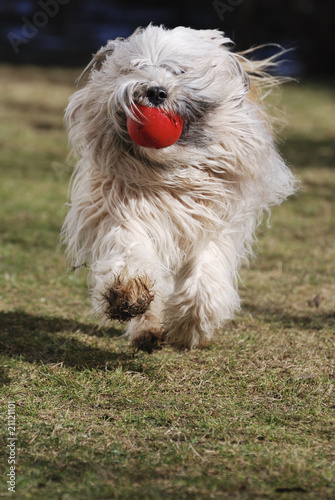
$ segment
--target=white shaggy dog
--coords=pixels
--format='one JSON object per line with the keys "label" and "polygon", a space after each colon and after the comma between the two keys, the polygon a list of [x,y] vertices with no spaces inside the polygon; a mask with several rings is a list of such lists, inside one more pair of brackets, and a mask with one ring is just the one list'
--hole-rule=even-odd
{"label": "white shaggy dog", "polygon": [[[197,30],[181,27],[170,30],[150,25],[145,29],[139,29],[129,38],[110,41],[95,55],[85,71],[90,73],[87,84],[72,96],[66,111],[66,119],[70,140],[79,159],[73,177],[70,208],[62,231],[75,267],[90,262],[89,280],[94,310],[102,318],[130,321],[126,334],[135,347],[150,351],[164,340],[179,349],[201,347],[209,341],[216,330],[239,309],[240,302],[237,290],[238,271],[242,261],[250,254],[255,231],[263,213],[293,193],[295,188],[294,177],[276,151],[268,118],[262,106],[261,89],[274,81],[262,71],[273,61],[252,62],[243,55],[230,52],[226,46],[232,42],[217,30]],[[139,145],[130,138],[129,119],[143,125],[136,112],[137,105],[180,118],[183,124],[180,139],[165,147]]]}

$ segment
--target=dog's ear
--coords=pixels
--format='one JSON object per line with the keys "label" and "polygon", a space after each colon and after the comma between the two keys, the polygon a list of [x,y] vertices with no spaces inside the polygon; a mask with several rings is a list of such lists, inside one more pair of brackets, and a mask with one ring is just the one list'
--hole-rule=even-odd
{"label": "dog's ear", "polygon": [[106,58],[114,52],[116,45],[121,39],[120,38],[113,41],[109,41],[106,46],[102,47],[99,51],[94,54],[93,55],[92,59],[80,75],[76,81],[77,86],[86,74],[91,71],[95,70],[99,71],[101,69],[102,65]]}

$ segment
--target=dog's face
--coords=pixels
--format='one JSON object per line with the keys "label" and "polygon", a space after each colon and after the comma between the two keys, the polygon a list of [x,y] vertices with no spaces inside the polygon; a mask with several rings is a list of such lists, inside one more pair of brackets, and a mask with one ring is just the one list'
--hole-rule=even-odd
{"label": "dog's face", "polygon": [[[141,149],[133,145],[127,130],[126,121],[128,116],[133,116],[132,109],[135,104],[161,108],[168,112],[176,113],[182,117],[184,125],[181,137],[173,147],[184,147],[188,145],[203,146],[215,139],[215,122],[242,105],[245,96],[248,91],[248,78],[236,56],[228,51],[227,47],[231,42],[216,30],[196,30],[181,27],[169,30],[151,25],[145,29],[138,29],[130,38],[111,41],[96,54],[86,69],[90,74],[88,82],[81,97],[88,101],[82,105],[89,116],[92,107],[92,121],[99,114],[99,132],[104,134],[103,126],[108,136],[113,132],[115,138],[135,154],[141,154]],[[104,121],[100,118],[104,113]]]}

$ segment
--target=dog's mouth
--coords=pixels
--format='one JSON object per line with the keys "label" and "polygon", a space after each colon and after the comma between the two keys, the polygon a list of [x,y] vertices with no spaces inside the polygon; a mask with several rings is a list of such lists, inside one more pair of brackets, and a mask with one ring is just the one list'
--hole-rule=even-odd
{"label": "dog's mouth", "polygon": [[[138,145],[146,148],[155,149],[160,149],[168,147],[176,143],[179,139],[183,131],[184,122],[180,115],[174,112],[168,111],[162,107],[152,106],[144,106],[136,103],[131,109],[132,115],[127,117],[127,131],[132,141]],[[158,89],[153,99],[159,100]],[[165,91],[160,91],[165,94]]]}
{"label": "dog's mouth", "polygon": [[[114,105],[114,111],[109,112],[117,127],[118,133],[127,145],[127,150],[141,154],[141,149],[156,150],[168,148],[176,144],[180,146],[206,146],[210,141],[210,137],[206,132],[211,115],[216,109],[217,103],[210,100],[204,95],[187,91],[182,87],[174,87],[173,91],[161,86],[157,86],[140,83],[135,83],[124,90],[122,99],[118,99]],[[128,148],[131,144],[140,148]]]}

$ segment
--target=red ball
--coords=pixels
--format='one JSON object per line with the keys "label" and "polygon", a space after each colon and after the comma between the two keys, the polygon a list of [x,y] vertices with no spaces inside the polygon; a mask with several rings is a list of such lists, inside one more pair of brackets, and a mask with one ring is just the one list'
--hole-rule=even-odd
{"label": "red ball", "polygon": [[160,108],[137,105],[131,109],[134,114],[139,121],[134,120],[130,117],[127,118],[127,128],[130,138],[137,144],[143,147],[158,149],[167,147],[172,145],[180,138],[183,128],[183,119],[176,113],[168,112]]}

